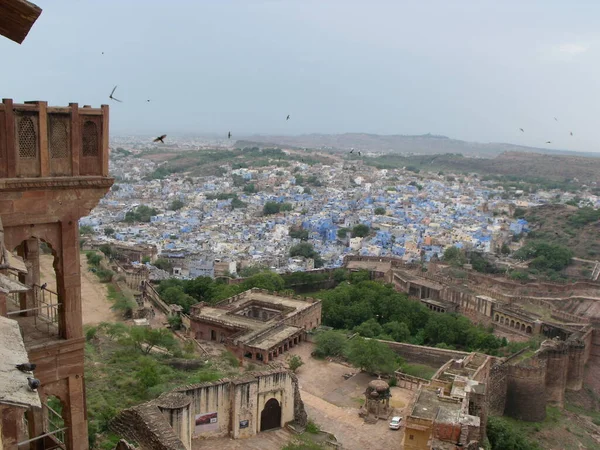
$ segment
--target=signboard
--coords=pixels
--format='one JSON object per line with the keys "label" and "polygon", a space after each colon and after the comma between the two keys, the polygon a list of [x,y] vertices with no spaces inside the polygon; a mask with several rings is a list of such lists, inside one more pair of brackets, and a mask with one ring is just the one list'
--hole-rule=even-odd
{"label": "signboard", "polygon": [[248,428],[249,424],[249,420],[241,420],[239,423],[239,429]]}
{"label": "signboard", "polygon": [[215,412],[199,414],[195,415],[195,434],[198,434],[209,431],[215,431],[219,429],[218,422],[218,414],[219,413]]}

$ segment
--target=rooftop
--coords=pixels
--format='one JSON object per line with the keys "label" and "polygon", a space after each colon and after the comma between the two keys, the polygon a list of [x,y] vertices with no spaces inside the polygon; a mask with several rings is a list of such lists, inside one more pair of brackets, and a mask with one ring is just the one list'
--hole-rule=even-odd
{"label": "rooftop", "polygon": [[444,400],[437,395],[436,391],[426,389],[422,389],[413,407],[413,409],[410,415],[417,418],[433,420],[437,417],[439,422],[439,417],[446,418],[456,415],[457,421],[461,408],[461,403],[448,400]]}
{"label": "rooftop", "polygon": [[41,404],[39,396],[37,392],[32,392],[28,387],[27,376],[33,376],[29,373],[20,372],[15,366],[29,361],[23,340],[21,336],[18,323],[13,320],[0,316],[0,403],[27,408],[33,406],[40,408]]}

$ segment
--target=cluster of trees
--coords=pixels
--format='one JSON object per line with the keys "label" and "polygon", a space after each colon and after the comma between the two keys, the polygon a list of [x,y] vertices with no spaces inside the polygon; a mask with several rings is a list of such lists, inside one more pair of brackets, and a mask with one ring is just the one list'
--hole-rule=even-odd
{"label": "cluster of trees", "polygon": [[159,211],[146,205],[141,205],[128,212],[127,211],[124,221],[128,223],[141,222],[145,222],[147,223],[151,221],[151,217],[157,215]]}
{"label": "cluster of trees", "polygon": [[163,280],[159,285],[157,289],[163,300],[170,304],[176,304],[182,306],[184,312],[188,313],[192,305],[201,301],[213,304],[224,299],[238,294],[254,287],[260,288],[272,291],[283,291],[285,288],[285,283],[282,277],[275,273],[269,272],[261,272],[251,276],[238,285],[229,285],[219,280],[214,280],[209,277],[199,277],[192,280],[183,280],[173,279]]}
{"label": "cluster of trees", "polygon": [[356,272],[350,275],[351,283],[342,283],[332,290],[323,292],[319,296],[323,302],[323,324],[338,329],[353,330],[362,336],[432,346],[442,345],[446,348],[457,348],[469,351],[480,350],[493,355],[501,347],[506,345],[506,341],[496,337],[487,329],[474,325],[465,317],[454,314],[443,314],[432,312],[420,303],[408,299],[406,295],[396,292],[391,285],[385,285],[368,280],[369,273]]}
{"label": "cluster of trees", "polygon": [[271,201],[266,202],[263,208],[263,215],[269,215],[276,214],[280,212],[291,211],[293,208],[290,203],[279,203]]}
{"label": "cluster of trees", "polygon": [[207,200],[225,200],[232,199],[238,196],[234,193],[222,193],[210,194],[206,193],[205,196]]}
{"label": "cluster of trees", "polygon": [[302,175],[301,174],[297,174],[296,176],[295,174],[295,179],[296,185],[300,185],[302,186],[306,184],[307,184],[318,187],[323,185],[316,175],[311,175],[306,178]]}
{"label": "cluster of trees", "polygon": [[315,268],[323,267],[324,263],[320,255],[313,247],[310,243],[303,242],[303,243],[298,244],[291,247],[289,253],[290,257],[301,256],[305,258],[310,258],[314,259],[314,264]]}
{"label": "cluster of trees", "polygon": [[375,340],[371,340],[358,337],[348,340],[344,333],[336,331],[327,331],[316,335],[314,355],[318,357],[324,357],[328,356],[345,358],[353,365],[365,371],[372,373],[380,373],[389,374],[394,372],[399,366],[401,362],[398,356],[384,344]]}
{"label": "cluster of trees", "polygon": [[541,270],[561,271],[569,265],[573,256],[573,252],[569,249],[560,245],[541,241],[531,241],[514,253],[514,255],[517,259],[524,260],[532,259],[528,266]]}

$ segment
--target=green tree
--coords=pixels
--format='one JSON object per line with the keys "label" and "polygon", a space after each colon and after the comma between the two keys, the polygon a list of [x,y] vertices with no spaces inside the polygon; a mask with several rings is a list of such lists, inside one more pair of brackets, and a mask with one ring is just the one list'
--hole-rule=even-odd
{"label": "green tree", "polygon": [[144,392],[150,388],[160,383],[160,377],[158,369],[158,364],[154,359],[147,357],[143,357],[138,359],[137,364],[139,369],[135,375],[135,378],[138,384],[138,386],[142,388]]}
{"label": "green tree", "polygon": [[314,353],[316,357],[337,356],[342,356],[345,352],[347,344],[347,338],[341,333],[337,331],[326,331],[315,335],[315,348]]}
{"label": "green tree", "polygon": [[115,233],[115,229],[109,226],[104,228],[104,234],[107,236],[113,236]]}
{"label": "green tree", "polygon": [[347,236],[347,232],[351,230],[348,228],[339,228],[337,231],[337,236],[342,239],[346,238]]}
{"label": "green tree", "polygon": [[315,268],[322,267],[324,263],[318,252],[314,250],[313,246],[309,243],[304,242],[299,244],[298,244],[291,247],[289,253],[290,257],[301,256],[305,258],[313,258]]}
{"label": "green tree", "polygon": [[386,213],[386,211],[384,207],[377,207],[376,209],[375,207],[374,214],[377,215],[385,215]]}
{"label": "green tree", "polygon": [[159,211],[154,208],[149,207],[146,205],[141,205],[128,212],[127,211],[124,221],[128,223],[143,222],[147,223],[151,221],[151,217],[157,215]]}
{"label": "green tree", "polygon": [[443,261],[455,267],[462,267],[466,262],[466,258],[464,252],[460,249],[454,246],[452,246],[445,249],[443,256]]}
{"label": "green tree", "polygon": [[113,251],[111,246],[108,244],[104,244],[100,246],[99,249],[105,256],[109,258],[113,255]]}
{"label": "green tree", "polygon": [[370,319],[355,327],[353,331],[359,333],[362,337],[373,338],[377,337],[382,334],[383,330],[382,326],[373,318]]}
{"label": "green tree", "polygon": [[258,191],[254,183],[252,183],[245,185],[243,188],[243,192],[247,193],[248,194],[256,193]]}
{"label": "green tree", "polygon": [[143,264],[150,263],[151,261],[151,257],[149,256],[143,256],[142,258],[142,262]]}
{"label": "green tree", "polygon": [[94,230],[92,226],[86,225],[84,225],[79,227],[79,234],[82,235],[89,235],[94,234]]}
{"label": "green tree", "polygon": [[392,373],[398,368],[399,364],[397,355],[385,344],[375,340],[356,337],[350,341],[347,353],[347,359],[355,366],[369,373],[377,373],[388,374]]}
{"label": "green tree", "polygon": [[92,251],[88,252],[86,252],[86,258],[89,265],[97,267],[100,263],[102,259],[102,256]]}
{"label": "green tree", "polygon": [[305,241],[309,239],[309,234],[308,230],[304,230],[301,228],[291,228],[289,232],[289,236],[292,238],[303,240]]}
{"label": "green tree", "polygon": [[504,255],[508,255],[512,252],[511,251],[509,247],[506,243],[503,243],[501,247],[500,253]]}
{"label": "green tree", "polygon": [[283,212],[292,211],[293,207],[291,203],[281,203],[280,207],[280,211]]}
{"label": "green tree", "polygon": [[263,289],[271,291],[282,291],[285,287],[285,283],[283,279],[280,275],[273,272],[262,272],[257,274],[253,275],[242,282],[239,286],[244,290],[250,289],[254,287]]}
{"label": "green tree", "polygon": [[270,202],[266,202],[263,208],[263,214],[265,215],[269,215],[276,214],[280,212],[280,204],[277,203],[272,201],[268,201]]}
{"label": "green tree", "polygon": [[302,359],[299,355],[289,355],[286,359],[288,364],[289,369],[294,373],[303,365],[304,365],[304,361]]}
{"label": "green tree", "polygon": [[514,257],[521,260],[533,259],[528,266],[543,270],[547,269],[559,271],[567,267],[571,262],[574,253],[569,249],[560,245],[539,241],[531,241],[514,253]]}
{"label": "green tree", "polygon": [[244,202],[237,197],[237,194],[236,196],[232,198],[231,204],[231,208],[234,209],[242,209],[247,207],[247,203]]}
{"label": "green tree", "polygon": [[383,329],[386,334],[392,337],[395,341],[400,342],[407,342],[411,335],[409,327],[403,322],[393,321],[387,323],[383,325]]}
{"label": "green tree", "polygon": [[210,301],[214,296],[215,283],[213,279],[209,277],[198,277],[194,279],[187,282],[184,288],[184,292],[198,301]]}
{"label": "green tree", "polygon": [[134,327],[129,328],[128,337],[130,343],[144,354],[148,354],[156,347],[161,347],[167,350],[175,350],[178,346],[177,342],[170,331],[165,328],[152,329],[148,327]]}
{"label": "green tree", "polygon": [[176,211],[179,210],[185,206],[185,203],[182,201],[178,199],[174,199],[170,204],[168,208],[170,210]]}
{"label": "green tree", "polygon": [[153,265],[158,268],[162,270],[164,270],[168,272],[171,272],[173,267],[171,263],[166,259],[162,258],[158,258],[154,263]]}
{"label": "green tree", "polygon": [[185,313],[189,313],[190,307],[198,302],[198,300],[191,296],[187,294],[179,287],[170,287],[165,289],[161,293],[161,299],[165,301],[168,304],[176,304],[182,307]]}
{"label": "green tree", "polygon": [[355,237],[365,237],[369,234],[370,230],[370,228],[366,225],[362,224],[358,224],[352,228],[352,235]]}

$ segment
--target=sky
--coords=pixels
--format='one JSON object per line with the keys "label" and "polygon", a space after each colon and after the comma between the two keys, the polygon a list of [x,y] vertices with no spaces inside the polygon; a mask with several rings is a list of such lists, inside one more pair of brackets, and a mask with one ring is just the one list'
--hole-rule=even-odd
{"label": "sky", "polygon": [[[597,0],[469,0],[411,1],[397,0],[33,0],[44,10],[22,45],[1,38],[0,96],[18,101],[45,100],[53,105],[110,103],[111,134],[137,133],[160,134],[178,133],[251,135],[360,132],[383,134],[442,134],[453,138],[483,142],[507,142],[522,145],[582,151],[600,151],[600,135],[596,132],[600,111],[600,33],[597,26],[600,4]],[[111,102],[108,97],[114,85],[121,103]]]}

